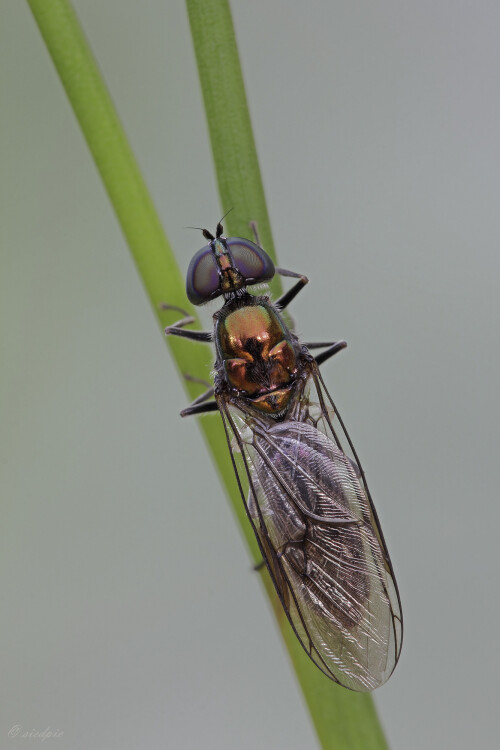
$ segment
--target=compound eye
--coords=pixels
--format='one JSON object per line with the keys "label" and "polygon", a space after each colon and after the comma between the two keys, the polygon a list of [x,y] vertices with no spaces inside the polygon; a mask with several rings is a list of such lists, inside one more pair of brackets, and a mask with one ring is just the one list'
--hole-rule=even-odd
{"label": "compound eye", "polygon": [[200,305],[216,296],[219,289],[219,276],[216,262],[209,244],[201,249],[195,254],[190,263],[188,268],[186,280],[186,290],[188,298],[193,305]]}
{"label": "compound eye", "polygon": [[275,268],[273,262],[264,250],[252,242],[246,239],[235,237],[226,239],[227,247],[234,261],[234,265],[249,285],[269,280],[275,275]]}

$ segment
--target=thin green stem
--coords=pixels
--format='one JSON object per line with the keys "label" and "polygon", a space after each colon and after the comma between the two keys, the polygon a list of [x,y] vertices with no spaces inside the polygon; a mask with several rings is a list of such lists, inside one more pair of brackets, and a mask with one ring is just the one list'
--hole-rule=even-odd
{"label": "thin green stem", "polygon": [[[189,309],[185,296],[183,280],[100,73],[69,0],[27,0],[55,65],[104,183],[161,327],[173,322],[178,314],[159,310],[163,302]],[[229,6],[225,0],[187,0],[188,9],[212,143],[223,210],[234,207],[226,222],[232,235],[248,236],[248,221],[257,220],[263,246],[272,254],[272,238],[246,101]],[[351,693],[334,685],[316,669],[304,653],[290,629],[266,575],[266,585],[322,746],[339,750],[378,750],[386,747],[370,696]],[[220,419],[204,419],[200,424],[253,556],[258,559],[257,545],[246,518],[228,457]],[[210,349],[171,337],[168,341],[179,371],[207,376],[212,360]],[[195,395],[196,385],[184,382],[190,396]]]}
{"label": "thin green stem", "polygon": [[[229,4],[224,0],[186,0],[187,7],[210,137],[221,203],[223,210],[233,209],[225,221],[230,235],[248,237],[250,221],[257,221],[261,245],[275,259],[271,229],[245,91]],[[278,276],[273,282],[272,291],[275,296],[281,289],[281,284]]]}

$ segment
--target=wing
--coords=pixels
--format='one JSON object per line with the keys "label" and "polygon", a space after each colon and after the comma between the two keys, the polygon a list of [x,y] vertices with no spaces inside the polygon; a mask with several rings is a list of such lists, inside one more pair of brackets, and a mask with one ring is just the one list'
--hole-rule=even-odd
{"label": "wing", "polygon": [[[402,620],[399,596],[387,550],[361,469],[343,450],[342,441],[353,448],[341,421],[323,387],[316,365],[311,365],[309,382],[317,387],[318,402],[313,401],[306,391],[298,401],[294,418],[281,422],[251,417],[235,405],[219,400],[219,407],[226,425],[234,435],[233,445],[240,454],[250,487],[247,510],[276,589],[293,629],[307,653],[320,669],[337,683],[355,691],[370,691],[387,681],[397,662],[402,644]],[[238,468],[233,456],[236,473]]]}

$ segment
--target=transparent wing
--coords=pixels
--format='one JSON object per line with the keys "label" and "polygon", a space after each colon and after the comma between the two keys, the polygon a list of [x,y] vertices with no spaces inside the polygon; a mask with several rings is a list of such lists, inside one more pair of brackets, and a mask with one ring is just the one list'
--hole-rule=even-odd
{"label": "transparent wing", "polygon": [[399,597],[386,547],[359,463],[345,455],[340,437],[347,446],[352,446],[340,420],[322,386],[317,366],[312,363],[309,382],[317,387],[318,402],[312,401],[306,390],[298,403],[293,419],[277,422],[249,415],[235,405],[218,399],[224,421],[234,435],[233,446],[240,453],[250,486],[247,510],[281,601],[293,628],[307,653],[322,671],[339,684],[356,691],[370,691],[385,682],[393,671],[401,649],[402,621]]}

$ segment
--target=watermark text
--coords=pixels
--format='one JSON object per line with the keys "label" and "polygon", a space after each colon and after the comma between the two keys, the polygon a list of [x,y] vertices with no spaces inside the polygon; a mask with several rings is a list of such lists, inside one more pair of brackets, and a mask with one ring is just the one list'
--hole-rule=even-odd
{"label": "watermark text", "polygon": [[38,730],[33,728],[28,729],[19,724],[14,724],[7,733],[9,738],[34,739],[43,742],[50,739],[55,739],[63,737],[64,733],[61,729],[54,729],[49,726],[43,730]]}

